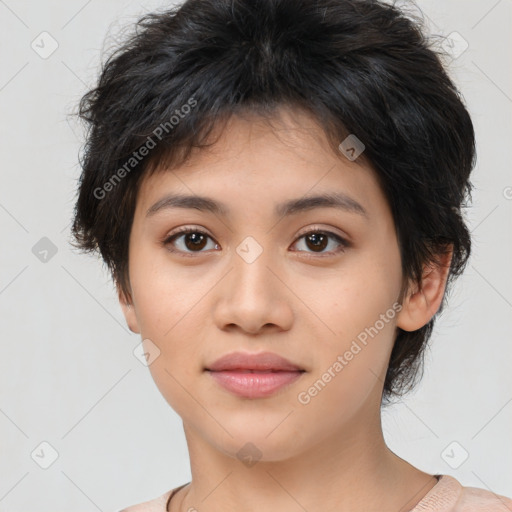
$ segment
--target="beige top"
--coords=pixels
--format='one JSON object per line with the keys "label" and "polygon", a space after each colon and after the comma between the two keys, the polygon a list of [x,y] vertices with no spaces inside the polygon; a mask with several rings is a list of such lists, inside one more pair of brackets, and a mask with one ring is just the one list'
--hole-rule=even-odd
{"label": "beige top", "polygon": [[[455,478],[448,475],[434,475],[438,478],[438,482],[410,512],[512,512],[512,499],[494,493],[490,491],[478,488],[462,486]],[[121,512],[166,512],[168,503],[176,492],[187,485],[188,483],[172,489],[155,499],[125,508]]]}

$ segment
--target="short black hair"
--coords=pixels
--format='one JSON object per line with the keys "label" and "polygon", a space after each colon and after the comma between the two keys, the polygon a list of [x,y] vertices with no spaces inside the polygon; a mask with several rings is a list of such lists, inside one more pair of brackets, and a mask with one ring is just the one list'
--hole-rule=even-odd
{"label": "short black hair", "polygon": [[78,114],[87,126],[72,232],[75,246],[85,251],[99,251],[125,296],[131,298],[128,271],[128,244],[140,180],[164,163],[177,165],[185,161],[193,148],[206,147],[209,134],[232,116],[250,113],[272,120],[279,107],[286,106],[311,115],[323,129],[334,151],[343,158],[338,146],[351,133],[366,146],[359,160],[372,165],[392,212],[399,243],[404,284],[401,300],[409,282],[421,283],[423,267],[452,248],[453,252],[444,298],[437,314],[424,327],[409,333],[398,328],[383,388],[383,404],[393,397],[399,397],[412,388],[422,368],[424,350],[433,330],[435,317],[442,311],[451,282],[462,273],[470,254],[471,238],[461,212],[473,189],[469,179],[475,160],[474,127],[461,95],[444,68],[440,50],[435,50],[419,19],[407,15],[394,5],[372,0],[188,0],[179,6],[143,15],[134,25],[135,31],[118,46],[103,63],[98,82],[80,99]]}

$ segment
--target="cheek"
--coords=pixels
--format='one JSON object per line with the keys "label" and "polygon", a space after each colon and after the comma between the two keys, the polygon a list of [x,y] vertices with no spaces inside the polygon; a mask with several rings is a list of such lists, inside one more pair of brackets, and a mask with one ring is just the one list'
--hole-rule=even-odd
{"label": "cheek", "polygon": [[132,287],[136,303],[137,318],[142,338],[151,340],[158,348],[160,355],[150,366],[150,371],[156,383],[167,398],[180,394],[180,387],[176,379],[184,384],[195,377],[202,370],[201,349],[205,337],[204,332],[208,313],[207,292],[215,283],[214,276],[199,276],[198,267],[171,265],[163,251],[154,251],[152,254],[141,252],[133,255],[131,262]]}
{"label": "cheek", "polygon": [[363,406],[368,403],[368,397],[372,396],[371,402],[378,402],[380,398],[380,389],[383,384],[395,334],[394,320],[396,313],[395,308],[379,308],[372,304],[370,309],[364,309],[364,313],[355,318],[348,317],[345,323],[339,315],[338,325],[344,334],[329,343],[322,340],[318,362],[315,370],[301,388],[297,397],[300,409],[305,415],[303,419],[323,417],[328,414],[332,421],[324,427],[328,430],[333,426],[339,425],[347,422],[348,418],[354,417]]}
{"label": "cheek", "polygon": [[169,346],[168,340],[174,337],[181,324],[194,310],[205,290],[201,280],[194,276],[192,267],[185,267],[171,264],[164,249],[152,250],[147,249],[134,252],[131,256],[130,267],[131,281],[135,299],[139,325],[143,336],[161,340]]}
{"label": "cheek", "polygon": [[[340,343],[348,342],[372,326],[379,320],[379,330],[385,330],[379,319],[394,305],[399,293],[400,285],[400,272],[396,265],[376,261],[369,255],[357,255],[357,262],[349,262],[344,266],[323,277],[321,281],[317,279],[302,281],[298,280],[295,290],[298,296],[304,298],[304,302],[310,308],[307,314],[308,322],[314,322],[316,332],[322,327],[326,339],[338,347]],[[395,317],[393,309],[387,316],[391,315],[391,320]],[[390,318],[386,318],[386,328]]]}
{"label": "cheek", "polygon": [[[309,295],[307,302],[318,317],[308,313],[308,319],[314,318],[316,338],[322,342],[316,342],[317,373],[311,379],[320,379],[319,387],[326,381],[332,393],[344,395],[347,393],[366,394],[386,368],[395,337],[396,316],[402,307],[396,302],[400,285],[400,275],[399,260],[389,258],[387,262],[377,261],[372,252],[365,255],[360,253],[357,258],[357,262],[331,275],[320,289]],[[305,288],[298,293],[306,293]]]}

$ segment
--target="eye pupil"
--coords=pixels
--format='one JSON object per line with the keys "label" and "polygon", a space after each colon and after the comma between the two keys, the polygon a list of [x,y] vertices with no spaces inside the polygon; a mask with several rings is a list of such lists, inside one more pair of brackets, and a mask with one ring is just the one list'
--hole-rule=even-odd
{"label": "eye pupil", "polygon": [[311,233],[306,237],[308,242],[312,242],[313,244],[312,248],[315,250],[319,249],[320,251],[324,249],[325,249],[327,240],[328,237],[321,233]]}
{"label": "eye pupil", "polygon": [[[205,243],[205,239],[204,235],[200,233],[193,232],[191,233],[187,233],[185,236],[185,245],[186,245],[188,249],[201,249],[204,247]],[[192,244],[193,245],[189,245],[189,240]]]}

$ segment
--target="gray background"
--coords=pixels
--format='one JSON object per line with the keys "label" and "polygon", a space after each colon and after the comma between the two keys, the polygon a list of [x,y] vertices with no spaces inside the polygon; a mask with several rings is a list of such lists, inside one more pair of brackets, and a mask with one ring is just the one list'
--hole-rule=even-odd
{"label": "gray background", "polygon": [[[181,420],[162,398],[148,371],[132,353],[141,339],[126,328],[109,275],[97,258],[78,254],[68,244],[76,181],[80,173],[76,158],[83,138],[80,126],[69,117],[83,91],[94,82],[102,52],[142,13],[166,5],[162,2],[78,0],[58,1],[0,0],[0,144],[1,158],[0,221],[1,225],[0,292],[2,356],[0,360],[0,511],[100,510],[113,511],[157,496],[191,478]],[[450,305],[438,322],[427,358],[427,367],[421,386],[401,404],[383,412],[386,441],[397,454],[426,472],[451,474],[465,484],[512,496],[512,408],[511,339],[512,317],[512,228],[511,122],[512,94],[510,53],[512,0],[418,1],[433,33],[447,35],[455,31],[470,45],[448,67],[464,96],[476,126],[479,160],[472,180],[475,186],[473,206],[468,213],[475,249],[465,274],[454,287]],[[455,55],[464,47],[457,42],[450,51]],[[46,469],[40,466],[52,463],[52,449],[59,457]],[[54,40],[59,47],[48,56]]]}

